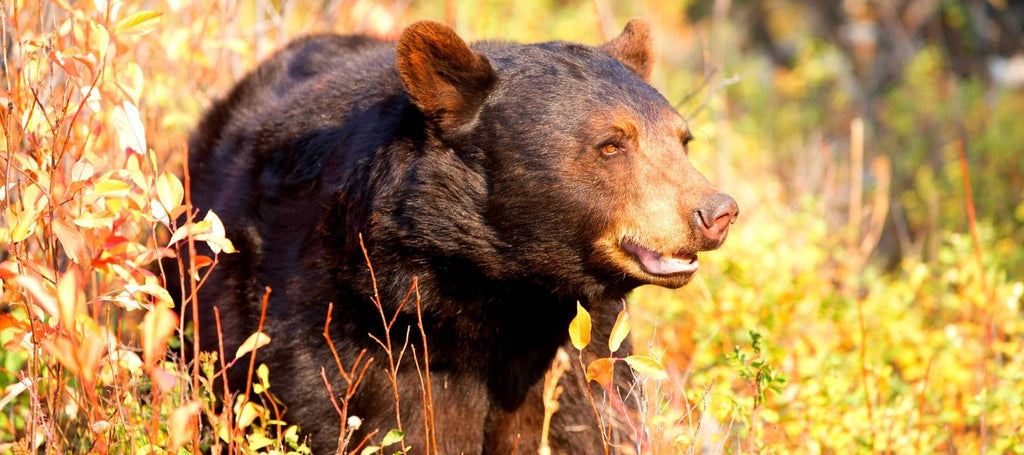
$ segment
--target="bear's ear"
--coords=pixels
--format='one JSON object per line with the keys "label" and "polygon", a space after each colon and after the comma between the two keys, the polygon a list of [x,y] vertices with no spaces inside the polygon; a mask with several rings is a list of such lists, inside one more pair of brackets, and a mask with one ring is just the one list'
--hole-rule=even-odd
{"label": "bear's ear", "polygon": [[601,46],[601,50],[618,60],[644,80],[648,82],[653,64],[653,46],[648,22],[642,19],[634,18],[627,23],[623,32],[617,37]]}
{"label": "bear's ear", "polygon": [[465,42],[450,28],[442,23],[431,21],[418,21],[406,27],[398,41],[396,53],[397,67],[405,88],[414,104],[445,133],[456,133],[473,122],[496,77],[488,60],[482,55],[471,50]]}

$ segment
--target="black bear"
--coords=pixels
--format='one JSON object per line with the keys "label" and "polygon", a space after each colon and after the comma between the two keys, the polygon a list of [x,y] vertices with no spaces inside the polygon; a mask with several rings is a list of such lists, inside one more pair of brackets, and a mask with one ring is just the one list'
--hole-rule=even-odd
{"label": "black bear", "polygon": [[[264,331],[274,340],[256,355],[270,366],[273,389],[287,407],[286,419],[310,433],[317,453],[337,448],[339,419],[320,375],[323,366],[336,392],[345,388],[323,333],[329,303],[334,306],[329,333],[344,365],[349,365],[364,348],[375,360],[347,411],[363,419],[355,441],[371,430],[397,428],[394,392],[385,371],[384,323],[372,298],[377,291],[386,314],[398,314],[391,332],[394,346],[410,345],[398,370],[397,385],[405,444],[424,452],[428,444],[420,382],[410,351],[423,352],[415,305],[398,306],[417,280],[429,361],[436,446],[440,453],[536,453],[541,440],[543,379],[559,348],[568,345],[568,327],[579,301],[594,317],[595,340],[606,339],[626,293],[645,283],[677,288],[687,283],[699,267],[696,252],[718,248],[739,211],[734,199],[716,190],[687,160],[690,131],[684,118],[646,81],[651,71],[651,45],[647,23],[633,19],[620,36],[598,47],[560,41],[530,44],[489,41],[469,45],[442,23],[423,21],[407,26],[396,43],[359,36],[318,35],[298,40],[270,58],[209,109],[189,143],[194,207],[219,213],[239,254],[225,255],[199,293],[201,347],[214,351],[217,341],[212,308],[219,307],[226,352],[231,352],[257,328],[265,285],[271,288]],[[603,453],[604,443],[578,367],[563,378],[564,395],[548,438],[554,453]],[[612,444],[632,444],[634,435],[623,429],[611,431]],[[589,357],[608,356],[606,343],[594,341],[586,350]],[[244,387],[243,370],[229,376],[233,387]],[[628,340],[618,355],[629,352]]]}

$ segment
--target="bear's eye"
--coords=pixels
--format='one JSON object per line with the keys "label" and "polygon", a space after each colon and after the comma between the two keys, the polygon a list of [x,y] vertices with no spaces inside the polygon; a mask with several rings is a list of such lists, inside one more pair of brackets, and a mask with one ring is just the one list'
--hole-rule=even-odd
{"label": "bear's eye", "polygon": [[611,156],[617,154],[621,150],[618,145],[611,143],[600,146],[600,150],[603,155],[607,156]]}
{"label": "bear's eye", "polygon": [[684,147],[688,146],[688,144],[694,140],[694,136],[688,131],[687,131],[681,140]]}

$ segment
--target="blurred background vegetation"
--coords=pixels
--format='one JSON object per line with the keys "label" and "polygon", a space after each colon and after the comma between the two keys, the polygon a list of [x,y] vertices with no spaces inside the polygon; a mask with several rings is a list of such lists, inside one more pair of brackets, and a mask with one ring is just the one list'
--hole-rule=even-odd
{"label": "blurred background vegetation", "polygon": [[[146,200],[159,200],[164,171],[180,176],[187,136],[203,109],[246,72],[292,37],[316,31],[357,32],[395,38],[405,24],[423,17],[446,21],[467,39],[568,40],[596,44],[616,35],[629,17],[646,17],[654,27],[658,60],[651,82],[688,118],[697,138],[690,157],[708,178],[739,201],[742,213],[723,249],[701,256],[702,269],[694,283],[678,291],[643,287],[632,298],[635,341],[669,368],[670,380],[649,383],[650,408],[646,411],[651,453],[783,452],[806,453],[1024,453],[1024,323],[1021,312],[1024,268],[1024,5],[1003,0],[714,0],[582,1],[559,0],[337,1],[31,1],[3,0],[3,154],[2,294],[0,372],[0,452],[51,450],[124,452],[151,444],[172,450],[182,444],[180,417],[197,413],[185,379],[163,401],[154,390],[162,373],[190,374],[181,364],[155,368],[147,346],[145,367],[126,365],[120,348],[147,342],[146,326],[105,317],[104,305],[152,312],[159,299],[143,253],[167,242]],[[32,316],[48,295],[60,297],[58,282],[75,273],[89,314],[103,329]],[[88,374],[82,359],[62,356],[61,349],[81,349],[94,333],[113,340],[97,360],[133,381]],[[126,183],[140,202],[112,207],[112,179]],[[247,450],[287,449],[295,444],[255,445],[251,435],[269,426],[241,427]],[[39,324],[68,332],[66,344],[47,344]],[[99,180],[71,174],[84,161]],[[70,241],[66,230],[74,221],[85,243]],[[85,217],[100,203],[110,219]],[[62,180],[67,184],[66,203],[54,203]],[[87,201],[73,213],[62,212],[81,198]]]}

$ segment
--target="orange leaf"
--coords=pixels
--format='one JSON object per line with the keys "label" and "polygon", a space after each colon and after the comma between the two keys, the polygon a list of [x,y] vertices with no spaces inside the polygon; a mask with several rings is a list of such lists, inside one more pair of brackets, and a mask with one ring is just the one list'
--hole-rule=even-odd
{"label": "orange leaf", "polygon": [[197,429],[197,417],[201,407],[199,401],[191,401],[174,410],[168,420],[168,428],[171,441],[170,443],[169,452],[174,453],[183,445],[195,437]]}
{"label": "orange leaf", "polygon": [[178,323],[178,318],[174,311],[170,310],[167,305],[161,302],[156,305],[144,316],[141,328],[144,359],[147,367],[152,367],[164,354],[168,339],[173,333]]}
{"label": "orange leaf", "polygon": [[587,367],[586,375],[587,381],[595,381],[604,386],[609,386],[611,383],[614,367],[614,363],[615,359],[611,358],[600,358],[590,363]]}
{"label": "orange leaf", "polygon": [[658,362],[650,357],[637,355],[633,355],[625,358],[624,360],[638,373],[646,375],[652,379],[661,380],[669,378],[663,366]]}
{"label": "orange leaf", "polygon": [[609,337],[608,345],[611,353],[615,353],[620,347],[622,342],[629,334],[631,328],[630,315],[624,308],[618,315]]}
{"label": "orange leaf", "polygon": [[81,230],[72,227],[69,223],[62,219],[54,219],[52,225],[53,231],[68,258],[73,262],[80,264],[87,257],[88,253]]}
{"label": "orange leaf", "polygon": [[570,324],[569,329],[570,338],[573,345],[576,349],[581,350],[585,348],[589,343],[591,338],[591,319],[589,314],[578,301],[577,304],[577,314]]}
{"label": "orange leaf", "polygon": [[56,318],[59,314],[57,301],[52,292],[44,288],[42,282],[36,277],[25,275],[19,275],[13,279],[34,298],[34,304],[47,315]]}
{"label": "orange leaf", "polygon": [[76,334],[75,324],[79,308],[84,301],[84,296],[81,291],[81,279],[76,269],[71,269],[64,274],[58,282],[57,291],[57,299],[60,315],[60,322],[69,333]]}
{"label": "orange leaf", "polygon": [[47,353],[55,358],[89,387],[95,385],[96,375],[100,360],[106,349],[106,341],[102,333],[95,330],[87,330],[82,336],[81,344],[75,342],[68,338],[61,336],[43,340],[43,346]]}
{"label": "orange leaf", "polygon": [[150,370],[150,377],[157,390],[163,394],[172,391],[177,384],[178,378],[172,373],[160,367],[156,367]]}

